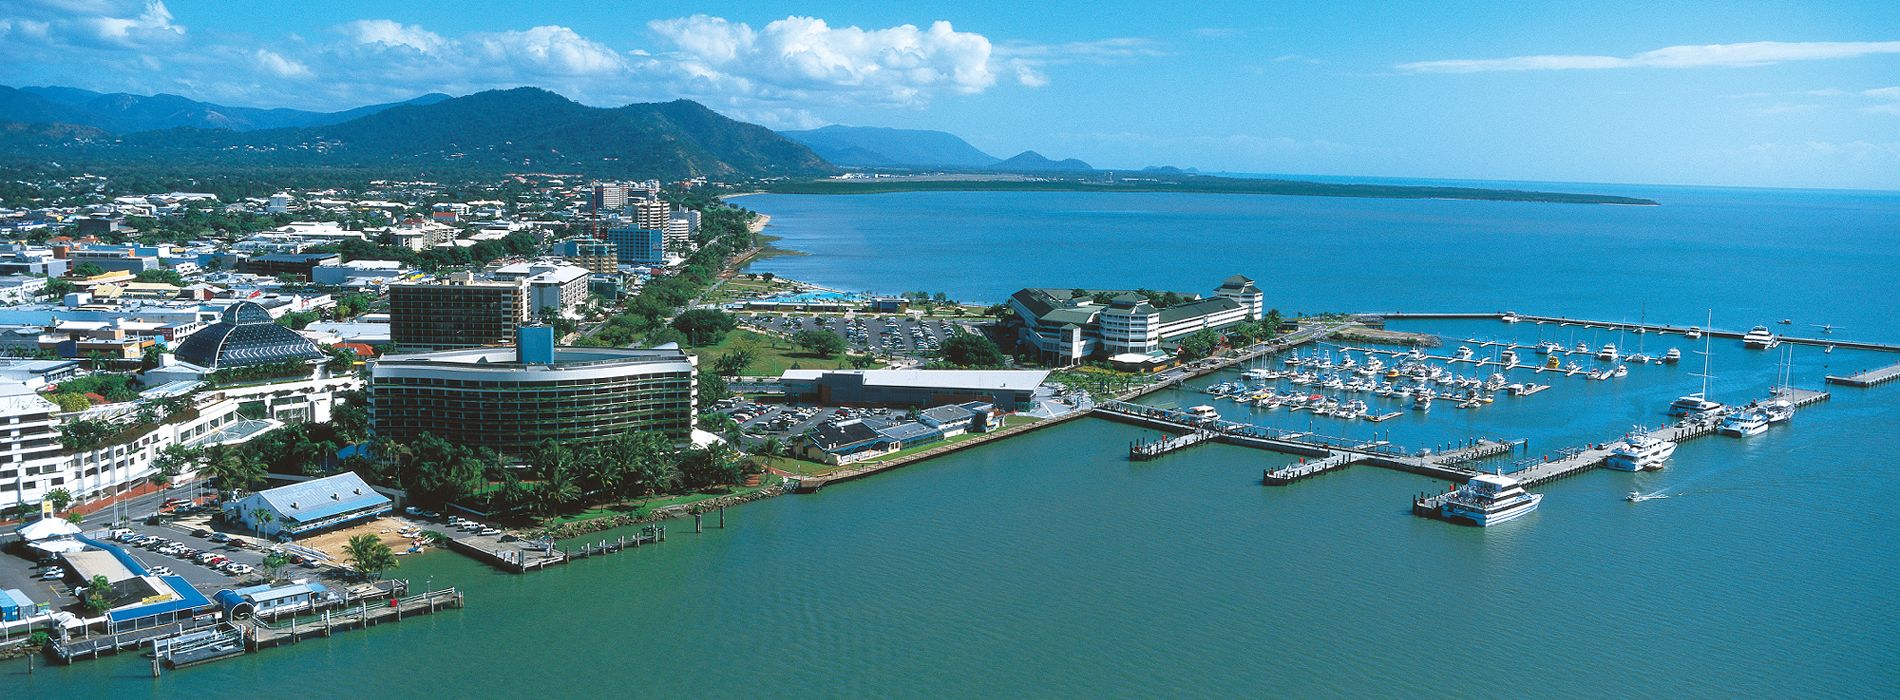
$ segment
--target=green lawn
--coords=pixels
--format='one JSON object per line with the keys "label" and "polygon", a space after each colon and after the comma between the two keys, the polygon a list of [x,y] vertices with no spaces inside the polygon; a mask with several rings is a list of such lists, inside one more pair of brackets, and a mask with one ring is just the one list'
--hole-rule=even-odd
{"label": "green lawn", "polygon": [[[847,357],[822,358],[798,349],[787,339],[743,329],[739,329],[728,333],[720,343],[690,349],[692,353],[700,357],[700,367],[707,368],[733,348],[748,345],[753,348],[755,357],[745,371],[748,376],[777,376],[795,364],[804,369],[838,369],[851,367]],[[883,363],[876,363],[872,367],[881,367]]]}
{"label": "green lawn", "polygon": [[545,526],[554,526],[626,513],[640,518],[658,509],[679,505],[686,505],[730,495],[751,493],[781,483],[782,478],[768,472],[762,478],[759,486],[751,487],[744,486],[734,487],[729,493],[692,493],[657,497],[629,503],[607,505],[588,509],[580,512],[560,515],[545,522]]}

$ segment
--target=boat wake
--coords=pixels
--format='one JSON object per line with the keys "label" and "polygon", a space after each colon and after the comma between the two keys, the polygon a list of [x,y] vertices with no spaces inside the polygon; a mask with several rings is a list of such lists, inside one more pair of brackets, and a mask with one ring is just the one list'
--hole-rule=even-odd
{"label": "boat wake", "polygon": [[1632,491],[1626,496],[1626,500],[1632,502],[1642,502],[1652,500],[1666,499],[1670,496],[1663,490],[1659,490],[1651,493],[1645,494],[1639,491]]}

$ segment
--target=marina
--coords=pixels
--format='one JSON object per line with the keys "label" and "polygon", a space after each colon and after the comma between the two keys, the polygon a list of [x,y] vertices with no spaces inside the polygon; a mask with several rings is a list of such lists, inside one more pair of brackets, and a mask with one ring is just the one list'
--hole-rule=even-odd
{"label": "marina", "polygon": [[[1739,331],[1658,323],[1606,321],[1553,316],[1518,314],[1511,312],[1389,312],[1362,316],[1361,318],[1391,320],[1493,320],[1555,325],[1559,327],[1577,327],[1587,329],[1681,335],[1687,337],[1693,333],[1698,336],[1705,334],[1717,338],[1745,340],[1752,331]],[[1827,348],[1841,348],[1890,352],[1900,352],[1900,343],[1890,343],[1846,340],[1842,339],[1780,335],[1775,337],[1779,342]]]}

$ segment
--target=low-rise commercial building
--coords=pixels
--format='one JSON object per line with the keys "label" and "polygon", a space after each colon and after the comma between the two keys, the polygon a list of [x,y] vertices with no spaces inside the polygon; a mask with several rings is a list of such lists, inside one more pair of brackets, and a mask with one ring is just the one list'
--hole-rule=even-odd
{"label": "low-rise commercial building", "polygon": [[1263,295],[1247,277],[1237,275],[1224,280],[1211,297],[1191,299],[1159,309],[1152,300],[1130,291],[1077,290],[1029,287],[1013,294],[1007,304],[1014,313],[1009,322],[1017,337],[1019,347],[1052,364],[1074,364],[1092,357],[1104,358],[1131,355],[1165,356],[1183,337],[1203,329],[1222,329],[1246,322],[1258,322],[1265,316]]}
{"label": "low-rise commercial building", "polygon": [[921,407],[978,402],[1013,409],[1033,402],[1035,392],[1047,378],[1049,372],[1042,370],[788,370],[780,376],[781,386],[788,397],[826,405],[843,406]]}
{"label": "low-rise commercial building", "polygon": [[263,536],[283,539],[301,537],[388,514],[394,506],[391,499],[376,491],[352,471],[259,491],[224,505],[225,518]]}

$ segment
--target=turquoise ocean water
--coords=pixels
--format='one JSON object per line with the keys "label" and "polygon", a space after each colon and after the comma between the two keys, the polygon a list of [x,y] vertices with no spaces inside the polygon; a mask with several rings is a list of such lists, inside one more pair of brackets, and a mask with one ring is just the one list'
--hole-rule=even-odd
{"label": "turquoise ocean water", "polygon": [[[1288,458],[1217,444],[1140,465],[1125,461],[1126,442],[1150,433],[1091,418],[806,496],[781,497],[729,511],[730,528],[527,576],[503,575],[448,552],[405,561],[400,576],[465,587],[469,608],[149,678],[146,660],[130,657],[25,673],[17,661],[0,667],[7,697],[177,697],[236,692],[370,697],[829,696],[1084,697],[1228,696],[1577,697],[1891,696],[1900,692],[1900,479],[1900,385],[1848,391],[1755,439],[1706,438],[1683,445],[1665,471],[1635,475],[1598,471],[1549,485],[1538,513],[1485,531],[1411,517],[1408,499],[1443,483],[1363,466],[1279,489],[1260,486],[1259,472]],[[770,214],[783,246],[810,254],[768,259],[754,267],[851,291],[940,290],[968,300],[999,300],[1021,285],[1207,289],[1234,272],[1259,279],[1273,306],[1293,310],[1503,310],[1698,324],[1711,307],[1719,325],[1835,323],[1840,337],[1900,341],[1900,194],[1627,187],[1608,190],[1663,200],[1659,208],[1190,195],[924,193],[862,197],[755,196],[736,201]],[[1442,407],[1372,426],[1217,404],[1231,418],[1422,446],[1479,435],[1529,439],[1532,454],[1659,422],[1662,403],[1699,386],[1693,354],[1680,367],[1638,366],[1623,380],[1549,379],[1551,391],[1469,412]],[[1714,341],[1714,395],[1730,401],[1764,393],[1776,374],[1774,355]],[[1459,322],[1401,326],[1464,338],[1636,343],[1636,338],[1534,324]],[[1799,349],[1793,383],[1818,387],[1822,374],[1900,360],[1897,356]],[[1671,498],[1631,505],[1620,498],[1631,489],[1670,492]],[[1150,400],[1188,406],[1208,399],[1183,389]],[[1646,337],[1647,350],[1695,348],[1679,337]]]}

